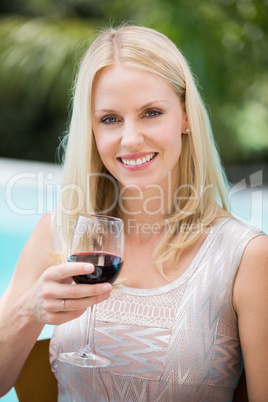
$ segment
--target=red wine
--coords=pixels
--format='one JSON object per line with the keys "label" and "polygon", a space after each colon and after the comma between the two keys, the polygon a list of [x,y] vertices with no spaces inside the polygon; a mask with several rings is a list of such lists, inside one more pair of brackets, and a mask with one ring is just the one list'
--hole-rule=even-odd
{"label": "red wine", "polygon": [[95,270],[93,273],[73,276],[73,280],[78,284],[89,284],[102,283],[107,282],[114,283],[119,275],[122,268],[123,264],[121,257],[111,254],[99,252],[86,252],[82,253],[72,254],[68,261],[75,262],[84,262],[91,263],[95,266]]}

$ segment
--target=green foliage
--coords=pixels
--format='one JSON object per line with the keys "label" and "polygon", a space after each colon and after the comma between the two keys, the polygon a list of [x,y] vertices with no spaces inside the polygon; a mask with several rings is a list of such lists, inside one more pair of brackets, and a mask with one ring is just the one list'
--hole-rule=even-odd
{"label": "green foliage", "polygon": [[58,21],[41,18],[29,19],[19,16],[2,19],[0,33],[0,84],[2,89],[0,96],[0,129],[2,156],[49,161],[54,162],[55,150],[59,142],[58,137],[62,136],[66,126],[68,111],[68,104],[71,97],[71,89],[74,76],[75,64],[80,58],[88,44],[85,39],[90,37],[97,31],[92,23],[82,22],[78,20],[66,19]]}
{"label": "green foliage", "polygon": [[196,77],[205,101],[210,111],[214,133],[223,159],[226,163],[245,162],[265,160],[268,156],[268,98],[267,94],[268,84],[267,68],[268,64],[268,0],[250,0],[138,0],[134,2],[129,0],[115,0],[112,7],[107,10],[106,19],[116,14],[119,20],[129,19],[136,23],[158,29],[167,35],[176,43],[191,65],[192,71]]}
{"label": "green foliage", "polygon": [[90,39],[100,28],[125,22],[153,27],[163,32],[177,44],[189,62],[210,112],[216,140],[225,163],[263,161],[268,155],[267,117],[268,99],[268,76],[267,72],[268,58],[268,0],[112,0],[13,0],[3,0],[0,6],[0,77],[0,136],[2,156],[53,161],[56,147],[66,127],[71,90],[75,67]]}

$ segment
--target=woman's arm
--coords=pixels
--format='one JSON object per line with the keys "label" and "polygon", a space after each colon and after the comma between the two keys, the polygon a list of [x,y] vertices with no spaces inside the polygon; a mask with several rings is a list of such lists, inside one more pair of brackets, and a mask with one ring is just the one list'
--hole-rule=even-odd
{"label": "woman's arm", "polygon": [[260,236],[252,240],[247,246],[243,256],[235,282],[234,289],[234,303],[238,316],[239,331],[245,367],[247,386],[249,401],[256,402],[264,402],[268,401],[268,334],[268,237],[264,236]]}
{"label": "woman's arm", "polygon": [[[0,396],[4,395],[15,384],[26,359],[37,339],[45,324],[57,325],[79,317],[89,305],[99,303],[108,297],[111,290],[111,284],[95,285],[73,285],[71,276],[86,273],[93,272],[94,268],[91,264],[77,263],[66,263],[53,266],[50,255],[53,250],[53,236],[51,230],[51,215],[46,215],[40,220],[25,246],[18,261],[11,283],[0,301]],[[65,306],[68,312],[62,310],[62,299],[66,299]]]}

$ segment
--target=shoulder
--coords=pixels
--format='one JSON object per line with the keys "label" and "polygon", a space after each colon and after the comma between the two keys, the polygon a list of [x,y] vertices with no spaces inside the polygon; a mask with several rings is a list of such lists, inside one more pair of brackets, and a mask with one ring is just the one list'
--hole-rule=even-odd
{"label": "shoulder", "polygon": [[243,222],[232,217],[222,217],[224,218],[217,219],[215,226],[219,225],[221,230],[224,232],[244,234],[254,233],[259,234],[257,233],[262,233],[264,234],[261,230],[253,226],[247,224]]}
{"label": "shoulder", "polygon": [[39,259],[46,255],[48,251],[52,252],[54,248],[53,235],[54,230],[53,229],[54,226],[53,221],[53,214],[50,212],[45,213],[39,220],[34,229],[27,242],[23,251],[29,251],[32,253],[39,255]]}
{"label": "shoulder", "polygon": [[268,263],[268,236],[263,233],[258,236],[254,238],[250,241],[245,249],[241,264],[246,264],[254,262],[252,261],[259,262]]}
{"label": "shoulder", "polygon": [[267,275],[268,273],[268,238],[264,233],[262,235],[255,237],[249,242],[245,248],[240,265],[238,274],[245,276],[247,275],[250,277],[257,274],[259,276],[262,272]]}
{"label": "shoulder", "polygon": [[26,269],[25,265],[29,266],[29,264],[37,270],[42,270],[48,267],[49,264],[51,264],[50,257],[50,253],[53,252],[54,247],[53,244],[53,234],[52,213],[47,213],[41,217],[34,229],[32,233],[27,241],[23,250],[20,256],[18,263],[17,268],[21,268]]}
{"label": "shoulder", "polygon": [[42,233],[46,232],[46,234],[52,234],[53,221],[53,217],[54,217],[53,213],[49,211],[45,214],[41,216],[41,217],[37,223],[32,233],[35,234]]}
{"label": "shoulder", "polygon": [[40,219],[36,225],[28,240],[26,243],[24,250],[30,249],[34,247],[35,251],[36,250],[40,248],[44,251],[48,246],[52,252],[53,248],[53,218],[52,213],[48,212],[40,218]]}
{"label": "shoulder", "polygon": [[222,218],[216,222],[215,226],[212,227],[212,231],[214,231],[214,238],[219,241],[227,247],[234,252],[241,254],[240,257],[242,257],[242,254],[247,246],[251,240],[260,236],[262,234],[265,238],[265,234],[259,229],[252,226],[246,224],[238,220],[231,217],[225,217],[227,218]]}
{"label": "shoulder", "polygon": [[247,244],[244,250],[240,264],[235,281],[234,288],[234,302],[237,311],[251,300],[262,297],[267,293],[268,265],[268,238],[264,233],[262,235],[252,238]]}

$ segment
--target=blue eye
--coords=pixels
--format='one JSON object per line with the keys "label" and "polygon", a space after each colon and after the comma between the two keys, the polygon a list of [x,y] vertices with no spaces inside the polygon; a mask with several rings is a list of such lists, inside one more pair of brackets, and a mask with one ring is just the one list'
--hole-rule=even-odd
{"label": "blue eye", "polygon": [[146,116],[151,117],[155,117],[162,114],[163,113],[157,110],[150,110],[146,112]]}
{"label": "blue eye", "polygon": [[102,118],[101,119],[101,123],[108,124],[112,124],[117,122],[119,120],[115,117],[110,116],[106,116]]}

